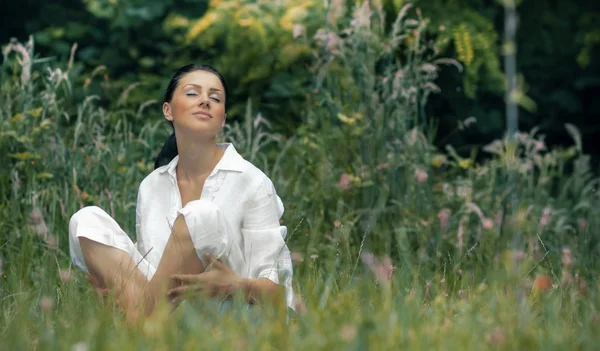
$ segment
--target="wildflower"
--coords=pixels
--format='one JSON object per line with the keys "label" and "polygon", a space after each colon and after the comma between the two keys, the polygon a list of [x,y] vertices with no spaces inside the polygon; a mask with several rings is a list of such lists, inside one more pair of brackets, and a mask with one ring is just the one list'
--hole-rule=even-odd
{"label": "wildflower", "polygon": [[562,251],[562,257],[561,262],[562,260],[563,267],[568,268],[566,269],[571,268],[572,265],[571,252],[569,248],[563,248]]}
{"label": "wildflower", "polygon": [[309,257],[314,260],[318,258],[318,255],[317,254],[313,254]]}
{"label": "wildflower", "polygon": [[354,12],[354,17],[351,23],[358,27],[369,27],[371,22],[370,20],[371,14],[370,1],[367,0],[363,2],[362,6],[356,8]]}
{"label": "wildflower", "polygon": [[43,296],[40,300],[39,305],[41,309],[45,312],[49,311],[50,310],[54,307],[54,303],[51,298],[47,297],[48,296]]}
{"label": "wildflower", "polygon": [[442,23],[439,27],[440,32],[441,31],[444,31],[446,28]]}
{"label": "wildflower", "polygon": [[347,324],[342,327],[340,331],[340,335],[341,339],[347,342],[351,341],[355,339],[357,333],[356,326]]}
{"label": "wildflower", "polygon": [[550,207],[546,207],[543,211],[542,216],[540,220],[540,226],[542,229],[547,226],[550,220],[551,214],[551,209]]}
{"label": "wildflower", "polygon": [[439,155],[434,156],[434,157],[431,161],[431,165],[437,168],[447,163],[447,157],[444,155],[439,154]]}
{"label": "wildflower", "polygon": [[444,231],[448,228],[449,221],[451,214],[451,210],[445,208],[441,210],[440,211],[437,215],[438,218],[440,223],[440,228],[443,232]]}
{"label": "wildflower", "polygon": [[340,221],[339,220],[335,220],[334,222],[334,226],[337,228],[338,228],[342,225]]}
{"label": "wildflower", "polygon": [[303,35],[305,31],[305,26],[299,24],[295,24],[293,27],[293,38],[296,39]]}
{"label": "wildflower", "polygon": [[492,220],[485,218],[484,218],[482,222],[483,226],[484,229],[488,230],[493,228],[493,224],[494,225]]}
{"label": "wildflower", "polygon": [[82,200],[83,198],[84,200],[88,198],[89,196],[86,192],[82,192],[80,196]]}
{"label": "wildflower", "polygon": [[371,271],[375,276],[378,283],[388,287],[392,278],[392,274],[395,267],[391,264],[391,259],[387,256],[381,261],[377,258],[371,253],[361,253],[361,260],[368,266]]}
{"label": "wildflower", "polygon": [[62,283],[64,283],[68,282],[71,278],[71,274],[70,270],[63,270],[61,269],[59,273],[59,276]]}
{"label": "wildflower", "polygon": [[342,190],[347,190],[351,188],[352,186],[351,181],[351,177],[349,174],[345,173],[343,173],[340,177],[340,178],[338,182],[338,188]]}
{"label": "wildflower", "polygon": [[546,291],[552,288],[552,278],[546,275],[539,275],[535,280],[533,284],[533,289],[539,291]]}
{"label": "wildflower", "polygon": [[44,219],[39,209],[34,209],[31,213],[29,219],[29,223],[32,230],[43,239],[46,240],[48,235],[48,230]]}
{"label": "wildflower", "polygon": [[420,169],[416,169],[415,172],[415,176],[419,184],[424,184],[427,180],[428,179],[428,175],[424,170]]}
{"label": "wildflower", "polygon": [[579,220],[578,218],[577,224],[579,231],[583,233],[584,232],[585,232],[588,226],[588,222],[585,219],[581,218]]}
{"label": "wildflower", "polygon": [[445,278],[443,278],[440,280],[440,284],[443,285],[444,285],[446,281]]}

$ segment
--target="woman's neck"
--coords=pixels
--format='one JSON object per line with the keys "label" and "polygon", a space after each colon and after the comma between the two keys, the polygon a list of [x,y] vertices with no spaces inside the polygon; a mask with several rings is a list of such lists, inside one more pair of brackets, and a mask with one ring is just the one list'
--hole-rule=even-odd
{"label": "woman's neck", "polygon": [[203,141],[185,141],[178,138],[177,143],[179,158],[176,171],[179,180],[190,182],[205,178],[211,173],[221,157],[223,153],[217,146],[215,140]]}

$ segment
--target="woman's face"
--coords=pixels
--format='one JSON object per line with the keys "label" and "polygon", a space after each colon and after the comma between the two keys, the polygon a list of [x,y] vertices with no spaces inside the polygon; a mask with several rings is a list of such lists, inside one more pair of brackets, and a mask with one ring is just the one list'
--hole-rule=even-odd
{"label": "woman's face", "polygon": [[214,139],[224,125],[225,119],[225,97],[224,88],[218,77],[213,73],[205,71],[195,71],[189,73],[182,77],[174,93],[170,103],[163,103],[163,112],[166,119],[173,122],[177,134],[185,133],[188,138],[196,140]]}

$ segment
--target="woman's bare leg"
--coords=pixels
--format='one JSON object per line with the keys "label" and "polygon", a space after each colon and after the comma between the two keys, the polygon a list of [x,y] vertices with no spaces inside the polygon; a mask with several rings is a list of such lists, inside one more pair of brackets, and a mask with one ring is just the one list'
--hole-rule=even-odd
{"label": "woman's bare leg", "polygon": [[[175,286],[174,282],[169,278],[174,274],[199,274],[204,272],[205,268],[198,256],[187,225],[183,215],[179,215],[175,221],[168,241],[156,271],[150,282],[149,286],[153,299],[147,303],[147,313],[150,313],[158,300],[165,297],[168,290]],[[174,304],[173,308],[177,307]]]}
{"label": "woman's bare leg", "polygon": [[98,284],[97,288],[104,289],[115,289],[119,299],[129,317],[136,319],[139,315],[141,303],[145,303],[145,312],[149,315],[154,309],[158,301],[166,296],[166,292],[174,285],[170,279],[171,274],[200,274],[206,269],[197,255],[184,217],[180,214],[177,218],[155,274],[149,282],[137,267],[136,264],[127,253],[119,249],[105,245],[83,237],[78,238],[89,273]]}
{"label": "woman's bare leg", "polygon": [[139,315],[142,307],[138,298],[142,296],[148,284],[148,280],[137,268],[135,263],[125,251],[109,246],[100,243],[84,237],[80,237],[79,241],[88,271],[91,277],[91,281],[95,288],[99,290],[115,290],[117,299],[119,303],[123,308],[128,318],[135,320]]}

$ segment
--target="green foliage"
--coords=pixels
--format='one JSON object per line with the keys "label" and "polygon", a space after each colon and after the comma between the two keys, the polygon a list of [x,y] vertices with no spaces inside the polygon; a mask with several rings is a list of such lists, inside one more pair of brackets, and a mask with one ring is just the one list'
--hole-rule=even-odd
{"label": "green foliage", "polygon": [[[0,222],[0,349],[43,349],[236,348],[342,348],[481,349],[596,348],[598,331],[598,266],[600,218],[599,179],[592,174],[588,155],[583,154],[584,135],[572,125],[562,126],[573,140],[574,147],[550,148],[537,130],[518,134],[516,140],[499,139],[485,148],[491,159],[475,164],[476,154],[466,158],[450,146],[441,154],[432,144],[434,128],[423,111],[427,101],[439,91],[435,83],[443,63],[455,70],[462,65],[435,52],[436,39],[427,35],[432,24],[414,8],[406,7],[390,22],[378,1],[353,8],[331,1],[325,27],[297,41],[312,48],[308,94],[298,110],[303,122],[294,134],[278,134],[261,106],[246,100],[244,122],[232,121],[222,138],[233,141],[243,155],[269,174],[286,206],[284,223],[290,229],[287,239],[295,260],[294,289],[299,293],[298,316],[287,325],[281,313],[268,305],[259,307],[258,312],[222,313],[209,301],[195,300],[172,315],[161,313],[127,326],[109,299],[103,304],[69,263],[67,229],[70,216],[82,206],[97,205],[109,211],[127,232],[132,233],[137,184],[152,170],[153,158],[169,132],[165,121],[148,122],[147,115],[160,108],[151,100],[136,103],[138,84],[117,90],[120,98],[107,108],[100,100],[111,82],[101,67],[89,73],[81,68],[75,58],[63,64],[36,57],[33,40],[25,44],[14,41],[4,47],[0,78]],[[548,291],[540,291],[537,276],[552,280]],[[474,123],[472,118],[458,122],[458,135]]]}
{"label": "green foliage", "polygon": [[[0,77],[0,143],[2,162],[0,200],[0,349],[55,349],[226,348],[364,348],[469,349],[493,348],[507,349],[565,347],[594,348],[599,329],[596,278],[599,243],[593,234],[600,228],[598,180],[591,175],[587,158],[581,154],[581,137],[573,126],[567,127],[578,146],[565,150],[547,150],[541,136],[520,133],[515,144],[501,139],[486,148],[496,158],[479,166],[449,150],[446,155],[436,154],[420,125],[420,94],[430,89],[435,70],[422,53],[426,43],[417,35],[426,29],[427,21],[397,20],[393,34],[382,32],[376,7],[372,18],[363,6],[352,24],[341,22],[337,30],[348,34],[332,46],[322,46],[314,55],[332,58],[315,67],[314,84],[318,89],[305,105],[306,126],[288,140],[272,132],[269,123],[248,104],[244,124],[232,123],[222,137],[234,141],[242,154],[269,173],[286,205],[285,223],[290,229],[288,244],[294,253],[298,314],[288,325],[282,313],[268,305],[249,310],[233,308],[223,311],[212,301],[193,299],[172,314],[162,311],[129,325],[115,307],[111,295],[103,303],[69,262],[67,236],[68,217],[83,205],[99,205],[113,215],[126,231],[132,233],[137,184],[151,171],[152,157],[168,133],[165,126],[147,124],[140,134],[132,134],[130,120],[139,121],[146,106],[128,107],[124,93],[121,108],[105,110],[93,94],[79,102],[72,102],[73,91],[85,89],[76,82],[72,65],[57,66],[35,58],[32,43],[13,42],[3,48],[4,59]],[[411,60],[385,61],[393,45],[411,45]],[[514,212],[505,206],[509,188],[514,186],[520,202]],[[543,275],[549,275],[556,286],[545,293],[535,288]],[[563,172],[565,161],[576,157],[576,171],[570,176]],[[378,262],[365,253],[372,250],[395,258]],[[376,62],[384,66],[381,78],[372,67]],[[335,30],[318,34],[324,38],[334,38]],[[381,110],[389,111],[390,118],[382,122]],[[369,62],[358,49],[373,53]],[[360,222],[369,218],[366,234]],[[516,182],[509,181],[509,174],[517,174]]]}

